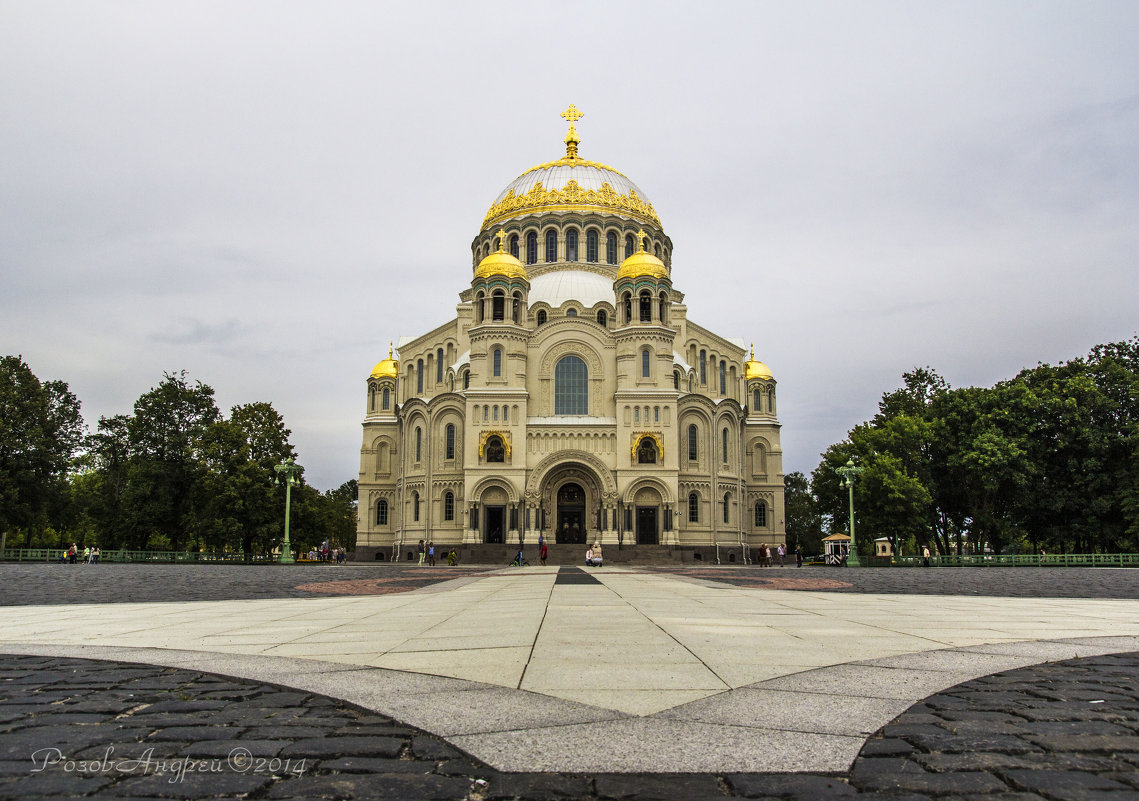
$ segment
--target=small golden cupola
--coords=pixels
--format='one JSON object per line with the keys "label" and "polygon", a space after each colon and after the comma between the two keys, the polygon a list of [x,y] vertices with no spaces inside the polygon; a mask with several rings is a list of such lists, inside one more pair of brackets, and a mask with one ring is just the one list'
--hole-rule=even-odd
{"label": "small golden cupola", "polygon": [[399,369],[399,360],[393,358],[393,352],[392,345],[389,341],[389,353],[387,358],[381,361],[374,367],[370,377],[375,379],[384,378],[397,378]]}
{"label": "small golden cupola", "polygon": [[638,231],[637,238],[639,245],[638,251],[625,259],[617,273],[616,280],[627,278],[650,277],[655,279],[668,278],[668,270],[661,260],[644,249],[645,233],[643,229]]}
{"label": "small golden cupola", "polygon": [[767,365],[762,362],[755,359],[754,354],[754,344],[752,343],[750,355],[750,359],[745,364],[745,380],[757,379],[768,380],[773,379],[773,375]]}
{"label": "small golden cupola", "polygon": [[527,272],[522,262],[504,249],[506,239],[504,230],[500,229],[498,233],[498,250],[491,253],[481,260],[475,271],[475,280],[484,279],[493,276],[503,276],[509,279],[520,279],[528,281]]}

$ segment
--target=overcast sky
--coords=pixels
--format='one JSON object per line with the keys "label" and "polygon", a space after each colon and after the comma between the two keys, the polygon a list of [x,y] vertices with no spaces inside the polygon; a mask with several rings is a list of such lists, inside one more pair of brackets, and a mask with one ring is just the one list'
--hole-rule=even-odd
{"label": "overcast sky", "polygon": [[811,471],[821,451],[875,412],[877,400],[915,366],[931,365],[954,386],[988,385],[1026,366],[1081,356],[1094,344],[1128,338],[1139,330],[1139,2],[590,2],[560,3],[200,2],[0,2],[0,353],[21,354],[40,378],[69,381],[92,428],[100,416],[123,413],[167,371],[182,370],[215,388],[220,408],[265,399],[283,413],[311,484],[325,490],[357,476],[367,373],[400,335],[418,335],[448,320],[470,275],[470,243],[497,193],[524,169],[564,153],[562,108],[578,105],[582,156],[615,166],[643,187],[674,243],[673,276],[695,322],[751,342],[778,379],[785,470]]}

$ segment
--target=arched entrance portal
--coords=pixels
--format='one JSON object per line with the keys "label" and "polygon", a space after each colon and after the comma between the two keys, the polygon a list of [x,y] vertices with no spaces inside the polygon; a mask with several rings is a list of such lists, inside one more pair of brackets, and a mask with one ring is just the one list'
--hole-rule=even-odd
{"label": "arched entrance portal", "polygon": [[586,496],[582,487],[575,482],[569,482],[562,485],[557,492],[556,497],[557,543],[581,544],[586,542],[588,527],[588,522],[586,518]]}
{"label": "arched entrance portal", "polygon": [[659,543],[659,527],[661,520],[661,495],[657,490],[651,487],[643,487],[635,494],[634,503],[636,512],[635,525],[637,545],[654,545]]}

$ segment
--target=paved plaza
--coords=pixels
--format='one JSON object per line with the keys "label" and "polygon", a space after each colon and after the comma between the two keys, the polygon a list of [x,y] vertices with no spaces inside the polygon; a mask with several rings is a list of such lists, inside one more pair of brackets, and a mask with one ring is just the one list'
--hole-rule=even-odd
{"label": "paved plaza", "polygon": [[[785,797],[826,785],[826,793],[990,793],[1017,790],[1045,798],[1073,797],[1017,779],[1017,771],[1066,770],[1079,789],[1135,797],[1139,722],[1134,659],[1108,655],[1139,651],[1139,608],[1133,571],[1106,569],[847,570],[490,568],[154,566],[1,565],[5,623],[0,642],[5,672],[26,683],[39,680],[24,660],[41,660],[55,672],[80,659],[76,677],[104,670],[103,708],[86,714],[124,713],[114,670],[149,670],[188,697],[226,685],[225,701],[277,693],[276,712],[332,704],[357,721],[340,729],[400,727],[401,746],[393,752],[325,754],[322,767],[279,797],[317,797],[357,769],[336,769],[333,757],[374,759],[372,783],[402,775],[389,760],[431,763],[432,797],[653,797],[660,787],[692,788],[692,797],[735,795]],[[42,716],[4,681],[6,782],[32,780],[19,770],[21,731]],[[268,741],[275,757],[306,737],[268,737],[253,731],[270,725],[206,718],[185,726],[215,725],[216,737],[156,738],[188,748],[202,739]],[[62,679],[38,689],[58,707],[84,701],[61,696],[69,684]],[[90,720],[87,747],[119,740]],[[139,743],[179,723],[151,717]],[[115,592],[127,602],[82,604],[77,597],[109,599]],[[947,775],[972,774],[955,790]],[[1076,747],[1062,746],[1062,736],[1076,733]]]}

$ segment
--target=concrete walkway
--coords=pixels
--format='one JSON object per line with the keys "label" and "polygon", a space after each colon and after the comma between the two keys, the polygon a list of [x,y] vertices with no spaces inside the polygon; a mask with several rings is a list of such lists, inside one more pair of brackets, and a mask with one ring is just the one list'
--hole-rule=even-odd
{"label": "concrete walkway", "polygon": [[867,737],[919,699],[973,677],[1041,662],[1139,649],[1139,601],[853,594],[744,588],[660,573],[606,568],[593,572],[535,567],[467,577],[396,595],[327,598],[6,607],[0,652],[85,656],[191,668],[274,683],[342,698],[434,733],[495,768],[508,771],[701,772],[732,771],[846,771]]}

